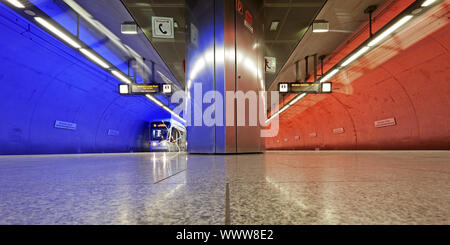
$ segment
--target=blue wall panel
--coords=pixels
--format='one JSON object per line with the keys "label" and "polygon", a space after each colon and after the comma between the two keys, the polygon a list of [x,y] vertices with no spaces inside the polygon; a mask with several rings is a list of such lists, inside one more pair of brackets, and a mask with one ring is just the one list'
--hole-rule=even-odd
{"label": "blue wall panel", "polygon": [[[0,5],[0,154],[82,153],[103,152],[125,152],[146,150],[147,124],[154,118],[170,117],[170,115],[142,96],[120,96],[117,92],[118,80],[54,38],[33,25],[28,28],[28,23]],[[67,122],[76,123],[76,130],[61,129],[54,126],[57,120]],[[107,135],[110,130],[119,135]]]}

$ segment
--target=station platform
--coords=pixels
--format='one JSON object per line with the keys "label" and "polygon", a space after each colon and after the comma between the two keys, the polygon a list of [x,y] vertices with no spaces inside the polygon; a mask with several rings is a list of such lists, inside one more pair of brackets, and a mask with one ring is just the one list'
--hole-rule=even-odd
{"label": "station platform", "polygon": [[0,156],[0,224],[181,224],[239,225],[244,224],[445,224],[450,224],[450,151],[278,151],[270,151],[263,154],[233,155],[190,155],[183,153],[86,154],[78,155]]}

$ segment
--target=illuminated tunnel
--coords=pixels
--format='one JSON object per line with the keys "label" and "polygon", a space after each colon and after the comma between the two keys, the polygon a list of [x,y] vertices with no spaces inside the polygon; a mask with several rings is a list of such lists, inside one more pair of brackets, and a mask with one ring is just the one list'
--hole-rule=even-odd
{"label": "illuminated tunnel", "polygon": [[117,91],[120,81],[94,64],[78,53],[39,28],[21,19],[0,5],[0,58],[1,62],[0,73],[0,113],[0,154],[40,154],[57,153],[136,152],[148,150],[148,123],[151,119],[168,117],[170,114],[142,96],[120,96]]}
{"label": "illuminated tunnel", "polygon": [[[335,150],[339,149],[358,150],[409,149],[413,150],[438,149],[450,149],[450,73],[450,26],[447,5],[443,3],[441,8],[423,16],[393,38],[381,46],[371,51],[338,75],[334,80],[333,95],[309,95],[280,116],[280,131],[279,136],[265,140],[267,149],[297,150],[302,149]],[[363,33],[341,50],[355,49],[357,43],[367,38],[367,34]]]}

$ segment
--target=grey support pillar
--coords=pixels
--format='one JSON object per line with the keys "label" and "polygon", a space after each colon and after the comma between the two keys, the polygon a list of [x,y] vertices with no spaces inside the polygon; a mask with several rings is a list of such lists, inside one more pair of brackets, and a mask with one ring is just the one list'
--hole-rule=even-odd
{"label": "grey support pillar", "polygon": [[[263,55],[263,10],[262,1],[254,0],[196,0],[187,0],[187,26],[186,89],[189,95],[187,121],[188,139],[188,153],[238,153],[263,152],[263,146],[260,134],[259,111],[261,97],[259,91],[264,90],[264,71],[265,65]],[[257,94],[256,101],[249,103],[251,96],[243,97],[252,93]],[[214,118],[214,123],[205,123],[205,118]],[[256,126],[254,119],[256,114]],[[256,102],[257,108],[253,107]]]}

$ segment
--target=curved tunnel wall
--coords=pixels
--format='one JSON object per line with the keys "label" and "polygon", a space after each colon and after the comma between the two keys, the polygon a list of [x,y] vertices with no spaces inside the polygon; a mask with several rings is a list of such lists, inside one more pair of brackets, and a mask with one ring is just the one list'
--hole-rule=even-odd
{"label": "curved tunnel wall", "polygon": [[[75,51],[69,48],[46,33],[23,20],[17,18],[11,13],[3,11],[0,14],[0,114],[0,154],[28,154],[118,152],[142,151],[147,149],[148,129],[148,122],[153,118],[169,117],[170,115],[142,96],[121,96],[117,93],[119,81],[93,64]],[[63,129],[55,126],[55,121],[70,122],[69,128],[76,124],[76,129]]]}
{"label": "curved tunnel wall", "polygon": [[[418,21],[402,32],[384,45],[372,51],[334,79],[334,90],[332,95],[309,95],[280,116],[280,131],[278,137],[266,139],[267,149],[365,149],[450,149],[450,27],[445,10]],[[375,121],[395,118],[396,126],[375,127]]]}

